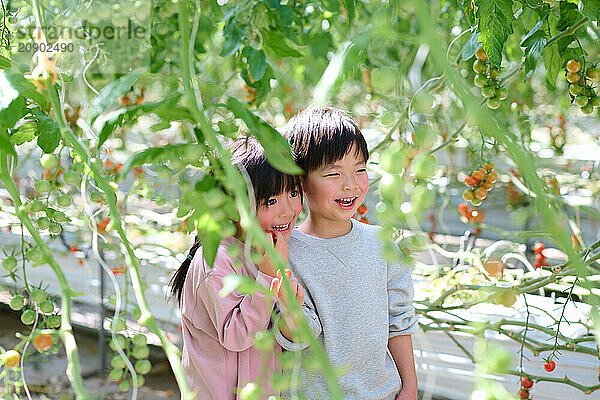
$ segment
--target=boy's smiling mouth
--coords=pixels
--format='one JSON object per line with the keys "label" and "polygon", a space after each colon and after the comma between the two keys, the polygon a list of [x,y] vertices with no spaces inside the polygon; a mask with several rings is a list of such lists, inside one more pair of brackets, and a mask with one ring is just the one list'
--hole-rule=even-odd
{"label": "boy's smiling mouth", "polygon": [[348,210],[353,208],[358,197],[354,196],[352,197],[342,198],[333,200],[343,209]]}

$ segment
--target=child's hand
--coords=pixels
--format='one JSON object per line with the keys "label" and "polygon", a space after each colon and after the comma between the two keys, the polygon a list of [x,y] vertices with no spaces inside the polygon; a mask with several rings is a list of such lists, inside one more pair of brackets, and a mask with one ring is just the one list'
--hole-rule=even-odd
{"label": "child's hand", "polygon": [[397,397],[396,396],[396,400],[417,400],[418,395],[416,391],[410,390],[401,390]]}
{"label": "child's hand", "polygon": [[[285,291],[281,290],[283,279],[280,271],[278,269],[277,273],[277,277],[273,279],[271,286],[271,291],[275,293],[281,305],[282,318],[284,323],[279,327],[283,335],[290,340],[292,340],[292,336],[291,331],[297,328],[297,321],[289,310],[288,305],[288,300]],[[299,285],[296,278],[292,278],[290,281],[290,291],[301,308],[304,303],[304,291],[301,285]],[[284,273],[289,280],[291,276],[291,273],[289,269],[285,269]]]}
{"label": "child's hand", "polygon": [[[289,249],[288,244],[281,233],[276,231],[272,231],[268,230],[270,231],[266,231],[267,237],[275,248],[277,252],[284,260],[286,264],[288,259],[289,253]],[[274,277],[276,276],[277,268],[273,264],[270,258],[265,251],[262,259],[258,265],[260,271],[270,276]]]}

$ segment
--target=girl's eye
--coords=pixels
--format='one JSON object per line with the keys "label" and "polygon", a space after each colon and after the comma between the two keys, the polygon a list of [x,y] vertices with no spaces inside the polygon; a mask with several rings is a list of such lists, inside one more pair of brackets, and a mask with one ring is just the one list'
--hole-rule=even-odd
{"label": "girl's eye", "polygon": [[299,196],[299,191],[297,190],[293,190],[292,192],[291,190],[290,197],[295,197]]}
{"label": "girl's eye", "polygon": [[267,206],[271,206],[276,204],[277,200],[273,198],[271,198],[267,200],[266,203]]}

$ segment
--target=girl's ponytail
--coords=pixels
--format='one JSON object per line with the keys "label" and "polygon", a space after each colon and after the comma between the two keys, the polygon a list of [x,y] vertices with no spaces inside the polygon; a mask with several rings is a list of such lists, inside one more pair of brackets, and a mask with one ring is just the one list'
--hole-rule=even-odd
{"label": "girl's ponytail", "polygon": [[195,241],[190,250],[188,255],[181,265],[175,273],[169,282],[169,286],[171,286],[170,297],[173,298],[177,298],[179,304],[180,303],[183,289],[186,277],[192,260],[194,256],[201,244],[198,236],[196,236]]}

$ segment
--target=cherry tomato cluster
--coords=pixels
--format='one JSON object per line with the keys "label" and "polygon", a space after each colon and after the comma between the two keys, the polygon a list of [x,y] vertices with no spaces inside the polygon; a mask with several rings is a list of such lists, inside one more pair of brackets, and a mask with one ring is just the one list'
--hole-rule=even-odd
{"label": "cherry tomato cluster", "polygon": [[485,219],[484,211],[480,209],[470,208],[466,203],[462,203],[458,205],[458,209],[462,216],[467,219],[468,222],[483,223]]}
{"label": "cherry tomato cluster", "polygon": [[540,242],[536,243],[533,249],[534,253],[536,253],[536,260],[534,266],[537,269],[541,267],[550,267],[548,266],[550,265],[545,262],[546,258],[543,254],[543,250],[545,249],[544,243]]}
{"label": "cherry tomato cluster", "polygon": [[526,376],[521,379],[521,388],[518,393],[519,400],[520,399],[529,399],[529,391],[533,385],[533,381],[532,381],[527,377]]}
{"label": "cherry tomato cluster", "polygon": [[463,191],[463,198],[467,201],[471,202],[474,206],[479,206],[487,196],[487,192],[491,190],[499,175],[494,171],[495,165],[491,162],[484,165],[484,167],[477,169],[465,178],[464,182],[470,188]]}
{"label": "cherry tomato cluster", "polygon": [[[148,359],[150,354],[150,350],[148,345],[146,336],[142,333],[138,333],[131,337],[118,333],[115,338],[119,346],[131,361],[137,374],[137,381],[136,383],[138,387],[144,385],[145,381],[144,376],[151,371],[152,365]],[[117,352],[117,347],[112,340],[109,343],[110,348],[115,352],[110,363],[111,368],[109,374],[111,380],[119,383],[119,389],[126,392],[132,386],[133,382],[130,371],[126,367],[126,362]],[[116,327],[116,331],[127,331],[127,325],[121,317],[117,322]],[[137,360],[134,363],[133,359]]]}
{"label": "cherry tomato cluster", "polygon": [[356,219],[361,222],[368,224],[370,223],[369,219],[364,215],[368,212],[368,207],[363,203],[358,207],[357,212],[357,214],[352,217],[352,218]]}
{"label": "cherry tomato cluster", "polygon": [[570,83],[569,90],[571,97],[571,101],[578,106],[584,114],[590,114],[594,111],[594,107],[600,107],[600,97],[593,87],[591,81],[597,81],[600,76],[600,68],[596,67],[591,67],[586,70],[582,70],[581,63],[573,59],[572,59],[567,62],[566,69],[566,80]]}
{"label": "cherry tomato cluster", "polygon": [[476,58],[477,58],[473,64],[473,69],[476,74],[474,78],[474,84],[481,89],[482,96],[486,98],[486,105],[491,109],[496,109],[500,107],[501,101],[507,97],[508,93],[506,88],[500,86],[499,75],[500,77],[501,71],[490,62],[487,55],[481,46],[475,53]]}

